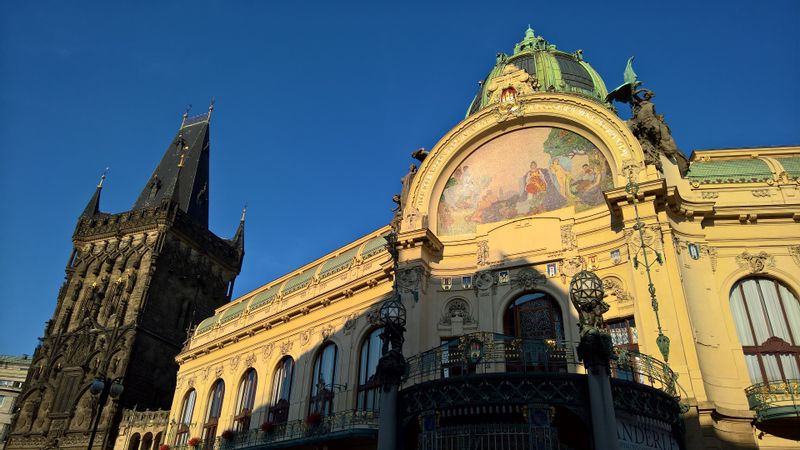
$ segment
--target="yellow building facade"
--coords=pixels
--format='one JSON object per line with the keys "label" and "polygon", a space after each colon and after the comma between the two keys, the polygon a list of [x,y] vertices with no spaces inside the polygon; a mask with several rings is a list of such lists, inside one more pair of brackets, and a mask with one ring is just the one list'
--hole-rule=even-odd
{"label": "yellow building facade", "polygon": [[[569,280],[581,270],[591,270],[602,279],[609,310],[603,315],[620,358],[611,363],[620,448],[688,448],[693,449],[798,448],[800,381],[800,146],[695,151],[688,162],[662,150],[670,132],[648,98],[636,97],[634,116],[627,124],[607,102],[605,85],[579,53],[563,53],[530,30],[511,56],[501,55],[464,120],[455,126],[429,151],[415,154],[421,165],[404,177],[395,220],[390,224],[228,303],[198,326],[177,359],[180,367],[165,442],[173,448],[196,445],[236,448],[376,448],[380,389],[373,378],[381,351],[379,307],[397,290],[408,313],[403,352],[409,365],[400,389],[401,442],[404,448],[459,448],[462,437],[483,448],[591,448],[591,414],[581,409],[585,371],[575,358],[579,316],[568,295]],[[641,137],[646,113],[662,122],[657,140]],[[400,268],[395,271],[383,237],[395,229]],[[485,387],[482,404],[473,398],[455,401],[478,384]],[[540,447],[532,447],[533,429],[544,432]],[[622,397],[650,398],[638,407]],[[661,333],[669,339],[669,347],[656,340]],[[535,395],[522,388],[535,385]]]}

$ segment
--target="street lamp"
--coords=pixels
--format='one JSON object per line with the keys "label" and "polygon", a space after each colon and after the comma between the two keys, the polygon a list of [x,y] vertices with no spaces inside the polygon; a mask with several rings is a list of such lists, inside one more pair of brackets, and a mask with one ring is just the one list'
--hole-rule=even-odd
{"label": "street lamp", "polygon": [[404,327],[406,324],[406,310],[400,299],[399,295],[394,294],[391,298],[383,303],[380,309],[380,316],[384,325],[392,325],[400,327]]}
{"label": "street lamp", "polygon": [[113,379],[103,376],[97,376],[89,387],[89,392],[95,396],[99,396],[99,406],[96,415],[95,415],[88,445],[88,450],[92,450],[93,445],[102,412],[110,396],[113,400],[119,398],[123,391],[124,387],[122,383],[122,377],[118,377]]}

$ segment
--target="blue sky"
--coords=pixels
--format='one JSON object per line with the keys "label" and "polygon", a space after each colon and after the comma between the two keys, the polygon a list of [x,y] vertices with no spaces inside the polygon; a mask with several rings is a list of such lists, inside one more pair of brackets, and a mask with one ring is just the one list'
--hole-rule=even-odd
{"label": "blue sky", "polygon": [[72,230],[104,167],[110,167],[102,199],[102,210],[115,213],[129,209],[176,131],[187,103],[199,114],[216,97],[211,134],[211,229],[225,238],[233,234],[243,204],[249,203],[244,269],[236,284],[237,297],[390,221],[393,195],[411,160],[408,153],[419,147],[431,148],[461,118],[499,51],[510,53],[528,24],[563,51],[584,50],[584,57],[603,77],[609,89],[619,85],[627,57],[636,55],[636,71],[647,87],[655,91],[658,111],[665,115],[681,150],[800,144],[800,1],[771,1],[646,2],[503,2],[502,7],[486,2],[252,2],[141,2],[110,6],[110,2],[4,2],[0,3],[0,200],[2,204],[0,274],[1,354],[32,353],[45,321],[51,317],[70,251]]}

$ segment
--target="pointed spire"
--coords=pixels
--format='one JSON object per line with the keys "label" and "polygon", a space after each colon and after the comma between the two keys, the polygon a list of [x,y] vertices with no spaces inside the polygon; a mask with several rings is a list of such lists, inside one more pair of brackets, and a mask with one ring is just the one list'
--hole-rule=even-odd
{"label": "pointed spire", "polygon": [[215,99],[212,97],[208,110],[207,117],[207,121],[210,122],[212,112],[213,112],[214,107]]}
{"label": "pointed spire", "polygon": [[89,217],[93,217],[99,210],[100,195],[105,178],[108,171],[108,167],[102,174],[99,182],[94,193],[87,204],[81,216]]}
{"label": "pointed spire", "polygon": [[192,106],[190,103],[185,110],[183,115],[182,118],[181,128],[183,128],[184,124],[186,123],[186,119],[188,118],[189,111],[191,110]]}
{"label": "pointed spire", "polygon": [[209,170],[209,158],[210,148],[209,125],[206,114],[194,117],[189,117],[191,104],[184,113],[181,125],[163,154],[161,161],[147,181],[132,209],[154,208],[166,201],[172,200],[199,225],[208,228]]}
{"label": "pointed spire", "polygon": [[241,216],[239,225],[232,240],[230,241],[233,246],[239,254],[240,264],[244,254],[244,234],[245,218],[247,209],[247,205],[245,204]]}

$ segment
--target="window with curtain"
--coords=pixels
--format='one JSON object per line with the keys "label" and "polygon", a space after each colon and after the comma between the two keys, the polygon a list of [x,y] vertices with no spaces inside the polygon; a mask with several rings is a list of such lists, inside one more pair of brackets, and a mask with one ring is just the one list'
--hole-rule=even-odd
{"label": "window with curtain", "polygon": [[288,420],[288,416],[293,376],[294,362],[291,357],[285,357],[278,365],[274,379],[270,407],[268,415],[268,420],[275,424],[286,423]]}
{"label": "window with curtain", "polygon": [[359,382],[357,390],[357,409],[367,411],[377,410],[379,405],[380,384],[375,378],[376,369],[381,356],[382,346],[381,334],[384,328],[379,328],[372,331],[365,339],[361,346],[360,356],[359,377]]}
{"label": "window with curtain", "polygon": [[[605,323],[615,348],[638,352],[638,333],[633,315],[625,318],[609,320]],[[628,363],[636,368],[633,371],[625,370],[617,367],[611,369],[613,377],[628,380],[638,380],[639,376],[637,373],[639,371],[638,367],[641,363],[639,356],[632,356]]]}
{"label": "window with curtain", "polygon": [[336,345],[331,343],[326,345],[317,355],[314,362],[309,413],[318,413],[324,416],[332,414],[334,394],[334,382],[337,370],[337,356],[338,351]]}
{"label": "window with curtain", "polygon": [[176,435],[175,445],[177,446],[186,445],[186,443],[189,438],[189,434],[196,398],[196,391],[192,389],[185,394],[180,411],[179,422]]}
{"label": "window with curtain", "polygon": [[221,413],[225,390],[224,381],[219,378],[214,384],[209,395],[208,406],[206,416],[206,420],[203,429],[202,439],[205,446],[213,446],[216,437],[219,418]]}
{"label": "window with curtain", "polygon": [[254,368],[250,368],[245,373],[240,381],[235,408],[234,427],[236,432],[249,430],[251,417],[254,403],[257,383],[257,374]]}
{"label": "window with curtain", "polygon": [[759,277],[740,280],[732,288],[730,294],[730,304],[738,336],[741,343],[750,377],[753,383],[794,379],[800,379],[800,304],[796,295],[780,282],[772,279]]}
{"label": "window with curtain", "polygon": [[624,318],[611,320],[606,322],[612,341],[613,347],[623,348],[629,350],[638,351],[638,335],[634,319],[632,316]]}

